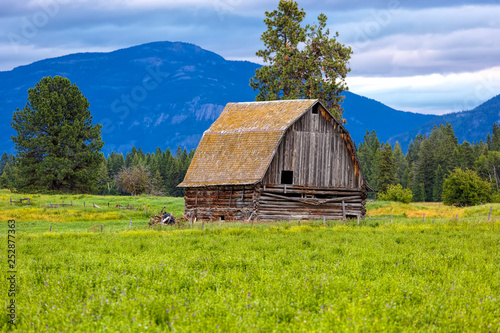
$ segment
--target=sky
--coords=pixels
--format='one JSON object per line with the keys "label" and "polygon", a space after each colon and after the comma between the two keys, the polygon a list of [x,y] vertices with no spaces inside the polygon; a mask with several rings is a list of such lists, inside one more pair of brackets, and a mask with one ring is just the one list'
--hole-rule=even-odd
{"label": "sky", "polygon": [[[349,64],[351,69],[347,81],[350,91],[379,101],[398,110],[432,114],[440,114],[469,110],[500,93],[500,0],[299,0],[297,4],[307,12],[305,23],[315,23],[319,13],[327,14],[330,32],[339,32],[338,41],[352,48],[353,54]],[[179,41],[192,43],[231,60],[246,60],[263,63],[254,53],[264,47],[259,36],[267,29],[263,21],[266,12],[277,8],[278,0],[268,1],[256,0],[59,0],[0,0],[0,71],[5,71],[42,59],[80,52],[105,52],[155,41]]]}

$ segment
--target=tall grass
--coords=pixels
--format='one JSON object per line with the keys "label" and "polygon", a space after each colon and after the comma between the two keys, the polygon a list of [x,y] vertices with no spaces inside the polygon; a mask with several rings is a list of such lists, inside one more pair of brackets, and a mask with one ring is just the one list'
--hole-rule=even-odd
{"label": "tall grass", "polygon": [[[17,240],[18,258],[18,332],[84,332],[107,331],[111,332],[218,331],[226,332],[315,331],[430,331],[447,332],[470,331],[499,331],[500,321],[500,223],[465,223],[448,220],[440,223],[388,223],[380,226],[332,225],[324,228],[319,222],[300,226],[294,223],[228,225],[220,227],[215,223],[205,225],[205,229],[164,230],[138,230],[102,233],[92,231],[57,233],[20,234]],[[0,315],[0,330],[7,331],[6,316],[2,311]],[[5,270],[1,270],[0,278],[5,280]]]}

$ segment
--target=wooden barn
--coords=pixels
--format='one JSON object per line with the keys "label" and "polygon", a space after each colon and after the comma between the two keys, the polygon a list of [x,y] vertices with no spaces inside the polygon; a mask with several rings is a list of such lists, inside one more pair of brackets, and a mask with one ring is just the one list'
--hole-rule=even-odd
{"label": "wooden barn", "polygon": [[303,219],[340,219],[344,217],[365,217],[365,205],[368,186],[363,175],[353,142],[348,132],[318,100],[285,100],[280,101],[237,103],[228,103],[221,115],[204,134],[183,182],[179,186],[185,188],[185,213],[187,217],[202,220],[274,220]]}

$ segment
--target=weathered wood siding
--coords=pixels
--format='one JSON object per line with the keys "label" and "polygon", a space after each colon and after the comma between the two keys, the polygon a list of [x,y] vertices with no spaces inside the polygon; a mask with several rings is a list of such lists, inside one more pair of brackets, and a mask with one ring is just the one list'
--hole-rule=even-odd
{"label": "weathered wood siding", "polygon": [[302,186],[346,188],[360,188],[362,184],[361,174],[356,164],[353,149],[348,142],[346,135],[329,114],[320,107],[318,114],[313,114],[311,109],[288,129],[281,142],[263,180],[263,184],[281,184],[281,171],[293,171],[293,185]]}
{"label": "weathered wood siding", "polygon": [[289,218],[296,219],[321,219],[324,217],[327,219],[342,219],[345,213],[346,218],[358,216],[364,219],[366,212],[366,190],[363,188],[358,189],[336,188],[319,188],[303,187],[288,185],[267,185],[262,187],[259,196],[258,213],[259,219],[264,220],[288,220]]}
{"label": "weathered wood siding", "polygon": [[[186,188],[185,199],[185,216],[192,219],[214,221],[221,219],[226,220],[248,220],[257,207],[257,199],[255,196],[258,191],[258,187],[254,186],[230,186],[219,186],[197,187]],[[255,213],[251,218],[256,218]]]}

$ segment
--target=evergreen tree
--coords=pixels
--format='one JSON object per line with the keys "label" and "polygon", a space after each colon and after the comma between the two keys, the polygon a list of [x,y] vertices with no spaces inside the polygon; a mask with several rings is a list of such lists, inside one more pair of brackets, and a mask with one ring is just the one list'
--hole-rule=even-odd
{"label": "evergreen tree", "polygon": [[462,144],[457,146],[454,151],[453,156],[454,164],[454,168],[459,168],[463,170],[470,169],[474,168],[474,163],[477,158],[476,153],[473,147],[466,140]]}
{"label": "evergreen tree", "polygon": [[405,188],[407,187],[408,164],[408,163],[402,151],[401,147],[397,141],[396,143],[393,152],[393,158],[395,165],[396,165],[398,182]]}
{"label": "evergreen tree", "polygon": [[109,157],[108,156],[107,162],[107,166],[110,179],[114,179],[114,178],[118,173],[125,165],[123,154],[118,154],[114,152],[113,151]]}
{"label": "evergreen tree", "polygon": [[425,187],[424,183],[414,183],[412,187],[413,201],[414,202],[421,202],[425,201]]}
{"label": "evergreen tree", "polygon": [[96,189],[98,193],[110,193],[111,189],[111,178],[109,177],[109,173],[106,162],[103,160],[100,165],[99,170],[98,176],[96,180]]}
{"label": "evergreen tree", "polygon": [[442,200],[442,194],[443,186],[445,178],[445,174],[444,170],[441,166],[439,164],[435,172],[435,178],[433,186],[433,200],[431,201],[438,202]]}
{"label": "evergreen tree", "polygon": [[131,168],[133,165],[133,159],[136,154],[135,152],[134,154],[135,147],[133,147],[131,152],[128,152],[125,157],[125,162],[124,164],[125,168]]}
{"label": "evergreen tree", "polygon": [[3,172],[3,170],[8,161],[9,158],[7,153],[5,151],[2,155],[1,159],[0,160],[0,176]]}
{"label": "evergreen tree", "polygon": [[376,179],[378,183],[378,188],[380,192],[386,192],[387,188],[391,185],[395,185],[398,183],[397,172],[397,167],[393,159],[393,153],[391,145],[388,143],[382,144],[378,160],[378,172],[376,176]]}
{"label": "evergreen tree", "polygon": [[340,106],[343,99],[341,92],[348,89],[344,79],[350,70],[347,65],[352,53],[351,48],[337,42],[338,32],[330,38],[330,31],[326,27],[327,16],[323,14],[318,15],[318,25],[307,25],[303,27],[301,24],[306,14],[303,9],[299,10],[297,2],[290,0],[280,0],[277,10],[265,13],[266,17],[264,21],[268,28],[261,36],[265,49],[257,51],[256,55],[262,58],[264,63],[270,64],[256,70],[255,75],[250,84],[254,90],[260,91],[255,99],[261,101],[283,99],[312,98],[322,100],[338,119],[342,119],[342,110]]}
{"label": "evergreen tree", "polygon": [[380,143],[378,139],[374,130],[373,129],[371,133],[367,131],[364,137],[364,141],[359,145],[358,154],[363,172],[369,184],[375,187],[377,187],[376,175],[378,167],[377,165],[378,161],[378,157],[380,150]]}
{"label": "evergreen tree", "polygon": [[18,181],[17,176],[17,170],[15,166],[12,162],[7,162],[4,167],[2,172],[0,176],[0,189],[4,188],[5,189],[15,190],[17,186]]}
{"label": "evergreen tree", "polygon": [[12,137],[18,152],[18,167],[21,181],[20,188],[24,190],[35,191],[85,192],[91,191],[98,174],[98,168],[102,160],[100,150],[103,145],[101,138],[101,125],[92,125],[92,117],[89,110],[89,104],[76,85],[72,84],[67,78],[57,77],[45,77],[32,88],[28,90],[28,101],[24,109],[15,111],[13,115],[12,127],[17,132],[17,136]]}
{"label": "evergreen tree", "polygon": [[493,134],[491,138],[491,141],[489,145],[489,150],[492,151],[500,151],[500,125],[499,125],[495,123],[493,126],[492,132]]}
{"label": "evergreen tree", "polygon": [[406,156],[407,161],[409,166],[413,164],[417,161],[421,143],[426,138],[420,134],[419,134],[412,140],[411,140],[409,145],[408,152]]}
{"label": "evergreen tree", "polygon": [[[436,166],[433,159],[433,153],[430,141],[426,139],[422,141],[419,151],[418,155],[418,159],[415,163],[415,180],[414,184],[419,188],[412,189],[414,196],[414,200],[423,201],[432,201],[433,197],[433,183],[435,180],[435,170]],[[423,187],[424,192],[421,198],[420,193],[415,193],[415,191],[421,191]]]}

